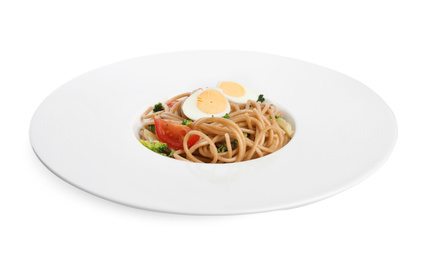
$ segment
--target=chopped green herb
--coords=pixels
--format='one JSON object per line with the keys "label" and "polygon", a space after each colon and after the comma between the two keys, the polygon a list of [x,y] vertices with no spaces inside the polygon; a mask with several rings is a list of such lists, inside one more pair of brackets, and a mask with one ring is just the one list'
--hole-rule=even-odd
{"label": "chopped green herb", "polygon": [[187,127],[191,122],[192,124],[192,120],[190,120],[184,119],[182,123],[182,125],[186,125]]}
{"label": "chopped green herb", "polygon": [[226,146],[222,144],[218,149],[217,148],[218,153],[225,152],[227,151],[227,147]]}
{"label": "chopped green herb", "polygon": [[248,135],[248,133],[243,133],[243,134],[246,138]]}
{"label": "chopped green herb", "polygon": [[236,139],[234,139],[234,144],[238,145],[236,144],[238,144],[238,140]]}
{"label": "chopped green herb", "polygon": [[279,119],[280,117],[279,116],[275,116],[275,119]]}
{"label": "chopped green herb", "polygon": [[156,104],[155,103],[153,110],[154,113],[160,111],[164,110],[164,107],[163,107],[161,102],[160,102]]}
{"label": "chopped green herb", "polygon": [[214,116],[215,115],[210,116],[213,118]]}
{"label": "chopped green herb", "polygon": [[264,99],[263,94],[260,94],[257,100],[257,102],[259,102],[263,103],[265,101],[265,97]]}
{"label": "chopped green herb", "polygon": [[230,117],[228,113],[226,113],[224,117],[223,115],[223,118],[230,119]]}

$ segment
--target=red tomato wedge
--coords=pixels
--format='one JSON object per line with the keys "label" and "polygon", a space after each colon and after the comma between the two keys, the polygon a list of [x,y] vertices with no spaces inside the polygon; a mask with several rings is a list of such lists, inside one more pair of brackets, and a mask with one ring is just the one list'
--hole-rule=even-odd
{"label": "red tomato wedge", "polygon": [[[160,141],[167,144],[170,148],[178,150],[183,148],[183,141],[186,134],[192,130],[189,127],[175,122],[162,120],[160,116],[154,116],[155,129],[156,133]],[[187,140],[188,147],[190,147],[198,141],[200,137],[197,135],[193,135]]]}
{"label": "red tomato wedge", "polygon": [[172,108],[178,101],[179,103],[179,100],[175,100],[171,101],[171,102],[167,104],[167,106]]}

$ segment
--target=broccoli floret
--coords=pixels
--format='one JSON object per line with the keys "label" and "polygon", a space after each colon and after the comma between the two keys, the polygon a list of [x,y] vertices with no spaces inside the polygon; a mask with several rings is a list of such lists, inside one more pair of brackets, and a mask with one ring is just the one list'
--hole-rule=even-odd
{"label": "broccoli floret", "polygon": [[139,139],[140,143],[142,144],[149,149],[157,153],[163,154],[168,148],[167,144],[158,141],[156,142],[152,142]]}
{"label": "broccoli floret", "polygon": [[259,102],[263,103],[265,101],[265,97],[264,99],[263,94],[260,94],[257,100],[257,102]]}
{"label": "broccoli floret", "polygon": [[230,119],[230,117],[228,113],[226,113],[224,117],[223,115],[223,118]]}
{"label": "broccoli floret", "polygon": [[155,103],[153,110],[154,113],[160,111],[164,110],[164,107],[163,107],[161,102],[160,102],[156,104]]}
{"label": "broccoli floret", "polygon": [[217,148],[218,153],[225,152],[227,151],[227,147],[226,146],[222,144],[218,149]]}
{"label": "broccoli floret", "polygon": [[148,130],[154,133],[155,133],[155,125],[148,125],[147,128]]}
{"label": "broccoli floret", "polygon": [[192,124],[192,120],[190,120],[184,119],[182,123],[182,125],[186,125],[187,127],[191,122]]}
{"label": "broccoli floret", "polygon": [[173,157],[173,155],[175,151],[174,149],[171,149],[171,151],[168,156],[171,157]]}
{"label": "broccoli floret", "polygon": [[160,153],[164,153],[168,148],[167,144],[166,143],[158,142],[154,142],[150,149],[156,152]]}

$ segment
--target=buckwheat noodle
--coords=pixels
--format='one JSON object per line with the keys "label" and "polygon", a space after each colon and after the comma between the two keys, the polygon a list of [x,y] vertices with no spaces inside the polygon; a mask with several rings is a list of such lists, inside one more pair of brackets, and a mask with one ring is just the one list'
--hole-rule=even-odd
{"label": "buckwheat noodle", "polygon": [[[249,100],[246,104],[230,104],[231,110],[229,119],[216,117],[207,117],[196,120],[188,125],[192,130],[184,138],[184,150],[176,150],[173,154],[173,158],[180,160],[201,163],[228,163],[245,161],[265,156],[278,150],[289,142],[290,137],[281,129],[276,120],[276,116],[281,116],[282,112],[277,110],[274,105]],[[139,135],[141,139],[145,140],[143,132],[149,126],[154,124],[154,116],[158,115],[164,120],[168,120],[180,123],[186,118],[181,109],[182,102],[194,92],[188,92],[173,97],[164,103],[164,110],[153,113],[153,107],[149,107],[142,115],[141,118],[143,125]],[[187,142],[191,135],[198,135],[201,139],[191,147],[188,147]],[[226,147],[225,151],[218,152],[218,148],[222,145]],[[175,100],[179,100],[171,107],[166,105]]]}

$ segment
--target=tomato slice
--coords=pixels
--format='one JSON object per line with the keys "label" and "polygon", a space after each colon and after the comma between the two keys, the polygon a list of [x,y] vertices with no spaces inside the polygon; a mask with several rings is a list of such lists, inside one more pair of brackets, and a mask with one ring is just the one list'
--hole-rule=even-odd
{"label": "tomato slice", "polygon": [[171,101],[171,102],[167,104],[167,106],[172,108],[178,101],[179,103],[179,100],[175,100]]}
{"label": "tomato slice", "polygon": [[[178,150],[183,148],[183,141],[186,134],[192,130],[189,127],[172,121],[167,121],[163,120],[159,115],[154,117],[155,128],[157,136],[161,142],[166,143],[170,148]],[[193,135],[187,140],[188,147],[190,147],[198,141],[200,137],[197,135]]]}

